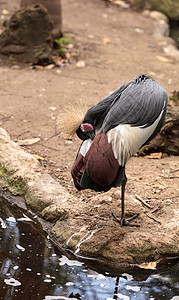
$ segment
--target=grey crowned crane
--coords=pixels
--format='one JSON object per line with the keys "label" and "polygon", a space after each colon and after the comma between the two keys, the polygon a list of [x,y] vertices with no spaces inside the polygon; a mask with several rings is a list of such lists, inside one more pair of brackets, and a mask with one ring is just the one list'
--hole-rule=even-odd
{"label": "grey crowned crane", "polygon": [[142,74],[120,87],[97,104],[91,107],[87,112],[82,123],[75,132],[83,141],[78,152],[76,160],[71,171],[75,186],[78,190],[87,189],[91,189],[95,191],[107,191],[114,187],[121,186],[121,214],[120,225],[131,225],[125,220],[124,205],[124,197],[127,178],[125,172],[125,166],[130,157],[136,153],[141,147],[149,142],[160,130],[163,124],[166,113],[168,100],[167,92],[154,80]]}

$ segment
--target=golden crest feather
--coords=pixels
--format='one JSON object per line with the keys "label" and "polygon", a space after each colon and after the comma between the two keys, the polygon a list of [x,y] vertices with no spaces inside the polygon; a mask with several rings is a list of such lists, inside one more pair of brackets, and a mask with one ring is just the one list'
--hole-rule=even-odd
{"label": "golden crest feather", "polygon": [[79,103],[73,105],[69,105],[60,111],[59,115],[58,115],[56,124],[58,132],[62,134],[64,137],[65,138],[69,138],[69,139],[73,137],[75,133],[78,128],[83,122],[86,111],[86,107],[80,102],[81,103],[77,102]]}

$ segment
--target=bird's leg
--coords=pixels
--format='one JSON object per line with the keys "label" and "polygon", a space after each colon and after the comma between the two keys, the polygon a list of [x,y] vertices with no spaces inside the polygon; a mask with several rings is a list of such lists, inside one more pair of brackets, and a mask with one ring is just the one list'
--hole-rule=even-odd
{"label": "bird's leg", "polygon": [[112,215],[119,224],[120,222],[121,227],[122,226],[126,225],[125,218],[124,202],[125,194],[125,187],[127,182],[127,178],[125,174],[125,173],[124,171],[124,176],[121,187],[121,219],[117,218],[113,212],[112,211]]}
{"label": "bird's leg", "polygon": [[130,221],[136,218],[140,214],[136,214],[129,219],[127,221],[125,218],[124,200],[125,198],[125,187],[127,182],[127,178],[124,172],[124,176],[121,187],[121,219],[117,218],[112,211],[112,214],[113,216],[118,223],[120,223],[121,226],[133,226],[140,227],[140,225],[136,224],[134,224],[130,223]]}
{"label": "bird's leg", "polygon": [[125,222],[125,212],[124,207],[125,191],[125,187],[127,182],[127,178],[124,172],[124,178],[122,182],[121,189],[121,218],[120,222],[121,226],[126,225]]}

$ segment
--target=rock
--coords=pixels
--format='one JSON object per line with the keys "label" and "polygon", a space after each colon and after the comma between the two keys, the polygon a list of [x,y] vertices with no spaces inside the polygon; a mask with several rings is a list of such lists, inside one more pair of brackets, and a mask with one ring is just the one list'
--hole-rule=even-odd
{"label": "rock", "polygon": [[163,22],[164,23],[159,23],[157,27],[156,28],[155,33],[154,31],[154,36],[160,36],[158,37],[162,36],[161,37],[165,36],[163,37],[168,37],[169,35],[169,25],[167,23]]}
{"label": "rock", "polygon": [[163,48],[164,52],[169,56],[173,58],[174,58],[179,61],[179,51],[175,45],[169,44],[167,46]]}
{"label": "rock", "polygon": [[173,60],[177,62],[179,61],[179,51],[174,40],[170,37],[164,37],[160,35],[155,35],[155,39],[157,40],[158,44],[163,50],[167,56],[173,58],[171,59],[175,59]]}
{"label": "rock", "polygon": [[[178,61],[179,59],[179,52],[177,46],[175,42],[172,38],[169,37],[170,30],[168,17],[162,13],[158,11],[152,11],[144,10],[143,13],[144,15],[149,16],[157,21],[157,26],[156,26],[154,34],[155,38],[159,40],[159,44],[163,47],[163,50],[166,54],[167,55],[173,58]],[[162,38],[165,37],[165,39]]]}
{"label": "rock", "polygon": [[0,36],[0,53],[10,58],[11,61],[15,61],[23,63],[41,64],[45,65],[52,62],[52,52],[53,44],[51,31],[52,29],[52,24],[49,17],[46,9],[42,6],[38,5],[34,5],[25,9],[22,9],[16,12],[7,23],[4,32]]}
{"label": "rock", "polygon": [[81,60],[77,62],[76,65],[77,68],[84,68],[85,66],[85,62]]}
{"label": "rock", "polygon": [[121,197],[121,191],[119,190],[115,190],[113,194],[113,197],[116,199],[120,199]]}
{"label": "rock", "polygon": [[68,219],[68,214],[66,210],[62,210],[56,205],[50,205],[48,206],[43,210],[41,214],[42,216],[46,221],[55,222],[59,220],[61,221],[64,220]]}
{"label": "rock", "polygon": [[169,103],[167,111],[167,114],[165,119],[164,124],[160,132],[150,143],[139,150],[137,154],[142,155],[150,153],[154,151],[170,154],[178,155],[179,151],[179,112],[178,108],[179,102],[179,91],[174,91],[172,96],[170,96]]}
{"label": "rock", "polygon": [[61,4],[60,0],[53,1],[49,0],[21,0],[20,6],[22,7],[20,8],[27,8],[27,7],[38,3],[39,4],[43,5],[48,11],[50,17],[53,24],[52,32],[53,38],[54,38],[58,37],[62,35],[62,25],[61,8]]}
{"label": "rock", "polygon": [[150,17],[160,22],[162,20],[166,23],[168,23],[168,17],[164,14],[158,11],[151,11],[149,14]]}
{"label": "rock", "polygon": [[169,34],[169,25],[168,21],[169,23],[167,16],[160,12],[156,11],[153,11],[149,13],[149,16],[157,21],[158,21],[158,23],[156,27],[156,29],[154,33],[155,36],[167,36],[168,38]]}
{"label": "rock", "polygon": [[145,0],[147,1],[139,0],[134,0],[134,4],[141,9],[151,10],[155,10],[161,12],[166,15],[171,19],[175,20],[179,20],[179,1],[177,0],[160,0],[162,1],[154,0]]}
{"label": "rock", "polygon": [[[49,211],[54,210],[54,205],[58,206],[58,214],[62,217],[67,215],[64,209],[69,206],[66,202],[72,198],[64,187],[63,187],[57,182],[48,174],[45,171],[41,166],[38,160],[28,153],[25,152],[21,147],[11,140],[9,136],[6,131],[0,128],[0,179],[1,177],[0,185],[1,187],[5,186],[15,195],[23,195],[25,199],[27,204],[35,211],[41,214],[44,209],[50,206]],[[54,217],[54,211],[53,214]]]}
{"label": "rock", "polygon": [[[53,236],[56,245],[65,251],[73,252],[76,258],[88,257],[104,266],[111,267],[115,270],[121,270],[131,269],[136,264],[160,259],[161,256],[171,255],[177,255],[179,250],[179,234],[177,226],[177,221],[179,217],[178,205],[175,201],[165,202],[164,206],[155,213],[153,220],[148,216],[151,212],[146,210],[139,201],[135,201],[130,197],[126,197],[125,209],[127,218],[139,212],[139,220],[141,227],[121,227],[111,216],[111,210],[114,210],[119,216],[120,212],[120,199],[118,202],[119,193],[114,193],[112,198],[109,192],[95,195],[87,201],[81,201],[69,193],[60,183],[53,179],[33,156],[25,152],[21,147],[11,140],[5,129],[0,128],[0,192],[2,195],[2,188],[4,187],[15,194],[23,196],[22,200],[34,212],[45,219],[43,222],[46,226],[49,236]],[[16,204],[20,206],[19,197],[15,197]]]}

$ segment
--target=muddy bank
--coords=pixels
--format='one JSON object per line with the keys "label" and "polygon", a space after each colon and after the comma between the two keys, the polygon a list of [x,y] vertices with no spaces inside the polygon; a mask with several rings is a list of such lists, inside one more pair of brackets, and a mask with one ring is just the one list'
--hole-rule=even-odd
{"label": "muddy bank", "polygon": [[[131,197],[127,196],[126,203],[126,214],[129,216],[134,213],[140,213],[138,221],[139,227],[121,227],[111,218],[111,211],[120,212],[120,208],[119,191],[115,190],[107,193],[101,193],[86,199],[75,196],[71,194],[57,181],[52,178],[38,160],[11,140],[8,134],[4,129],[0,128],[0,189],[10,191],[13,195],[22,196],[27,209],[29,208],[35,213],[48,222],[48,228],[49,234],[58,246],[77,255],[95,259],[108,266],[115,266],[115,268],[128,267],[131,265],[158,259],[164,256],[178,255],[179,249],[179,232],[177,226],[179,215],[179,211],[175,198],[172,202],[166,199],[161,203],[155,202],[151,207],[151,209],[144,206],[138,201],[134,201]],[[151,211],[158,207],[155,213]]]}

